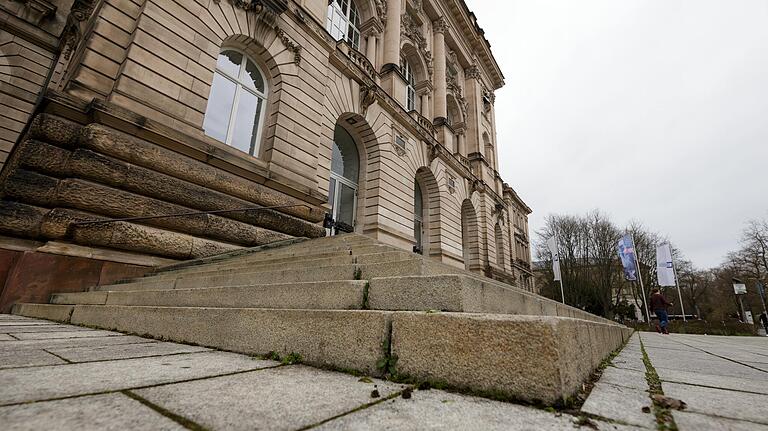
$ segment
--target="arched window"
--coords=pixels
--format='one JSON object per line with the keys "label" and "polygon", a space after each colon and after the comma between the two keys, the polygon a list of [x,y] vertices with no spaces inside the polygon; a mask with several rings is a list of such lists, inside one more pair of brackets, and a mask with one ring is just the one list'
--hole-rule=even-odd
{"label": "arched window", "polygon": [[406,82],[406,107],[407,111],[411,111],[416,109],[416,99],[415,80],[415,76],[412,68],[407,59],[403,56],[401,59],[401,69]]}
{"label": "arched window", "polygon": [[336,41],[345,40],[354,48],[360,50],[360,18],[357,6],[352,0],[332,0],[328,6],[326,29]]}
{"label": "arched window", "polygon": [[254,156],[258,155],[262,123],[265,111],[264,106],[267,95],[267,86],[263,75],[257,64],[241,52],[233,49],[226,49],[221,52],[218,58],[204,119],[203,129],[207,135]]}

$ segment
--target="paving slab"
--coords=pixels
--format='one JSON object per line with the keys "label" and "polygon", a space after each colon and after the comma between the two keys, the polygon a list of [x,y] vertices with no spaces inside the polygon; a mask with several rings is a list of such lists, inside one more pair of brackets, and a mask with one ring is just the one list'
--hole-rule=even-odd
{"label": "paving slab", "polygon": [[223,377],[150,388],[134,391],[138,395],[167,410],[190,419],[208,429],[250,430],[255,429],[286,430],[300,429],[351,411],[381,398],[372,398],[371,394],[376,384],[381,397],[385,397],[406,387],[374,379],[372,383],[361,382],[358,377],[295,365]]}
{"label": "paving slab", "polygon": [[618,368],[613,366],[609,366],[604,370],[600,380],[601,383],[611,384],[616,386],[620,386],[643,392],[647,392],[649,389],[645,373],[645,371],[640,371]]}
{"label": "paving slab", "polygon": [[698,356],[686,355],[661,355],[656,352],[649,352],[649,357],[657,372],[661,372],[662,369],[687,371],[694,370],[701,373],[747,379],[761,379],[765,378],[765,372],[736,363],[715,357],[702,352]]}
{"label": "paving slab", "polygon": [[21,340],[36,340],[45,339],[68,338],[81,338],[100,337],[123,336],[125,335],[117,332],[97,330],[78,330],[53,332],[13,333],[12,335]]}
{"label": "paving slab", "polygon": [[388,429],[399,430],[489,430],[525,430],[558,431],[574,428],[573,417],[566,415],[557,415],[528,407],[439,391],[414,391],[411,399],[396,398],[328,422],[314,429],[321,431],[350,430],[360,431]]}
{"label": "paving slab", "polygon": [[673,416],[680,431],[716,430],[739,431],[768,431],[768,425],[759,424],[753,422],[741,421],[711,416],[695,413],[680,411],[674,411]]}
{"label": "paving slab", "polygon": [[60,347],[74,347],[97,346],[145,343],[153,343],[158,341],[151,339],[132,336],[112,336],[108,337],[72,338],[43,339],[39,340],[19,340],[13,339],[6,342],[0,342],[0,351],[9,350],[32,349],[44,349]]}
{"label": "paving slab", "polygon": [[38,332],[57,332],[64,331],[68,332],[81,331],[89,331],[89,328],[82,328],[65,325],[47,324],[49,325],[8,325],[0,327],[0,331],[7,333],[15,333]]}
{"label": "paving slab", "polygon": [[768,395],[768,384],[764,381],[757,379],[746,379],[726,376],[712,375],[694,371],[686,371],[662,369],[657,369],[657,372],[662,382],[679,383],[739,391],[759,393]]}
{"label": "paving slab", "polygon": [[22,367],[64,364],[67,362],[41,349],[27,349],[23,350],[6,350],[0,351],[0,369]]}
{"label": "paving slab", "polygon": [[35,403],[4,407],[0,407],[0,421],[6,430],[23,431],[54,430],[72,430],[87,431],[112,430],[116,431],[129,430],[184,430],[182,426],[137,401],[119,393],[114,393]]}
{"label": "paving slab", "polygon": [[173,343],[159,342],[154,343],[147,343],[84,347],[73,347],[69,348],[61,347],[48,349],[48,351],[71,362],[85,362],[146,357],[210,351],[210,349],[197,346],[190,346]]}
{"label": "paving slab", "polygon": [[654,429],[656,425],[654,414],[642,412],[644,407],[650,408],[652,403],[648,392],[605,383],[599,381],[594,387],[581,410],[585,412],[606,418],[644,428]]}
{"label": "paving slab", "polygon": [[3,331],[6,326],[57,326],[57,323],[53,322],[44,321],[22,320],[17,321],[15,320],[0,320],[0,331]]}
{"label": "paving slab", "polygon": [[665,395],[679,399],[688,404],[687,411],[718,416],[726,418],[751,421],[768,425],[768,416],[764,407],[768,405],[768,395],[756,394],[709,388],[704,387],[671,383],[664,383],[663,387]]}
{"label": "paving slab", "polygon": [[259,369],[279,365],[275,361],[256,360],[247,356],[223,352],[201,352],[181,355],[110,361],[0,370],[0,405],[19,403],[126,389],[173,382],[190,379],[196,379]]}
{"label": "paving slab", "polygon": [[13,337],[8,334],[2,333],[0,333],[0,341],[16,341],[17,339]]}

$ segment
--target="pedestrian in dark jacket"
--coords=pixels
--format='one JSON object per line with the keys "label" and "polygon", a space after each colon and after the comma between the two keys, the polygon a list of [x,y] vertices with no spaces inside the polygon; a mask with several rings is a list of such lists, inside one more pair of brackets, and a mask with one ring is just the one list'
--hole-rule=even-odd
{"label": "pedestrian in dark jacket", "polygon": [[759,318],[760,322],[763,326],[766,332],[766,335],[768,335],[768,313],[764,312],[762,312]]}
{"label": "pedestrian in dark jacket", "polygon": [[654,311],[659,321],[656,327],[658,333],[669,334],[668,329],[668,324],[669,322],[667,308],[674,303],[668,301],[660,292],[658,288],[653,288],[650,300],[651,309]]}

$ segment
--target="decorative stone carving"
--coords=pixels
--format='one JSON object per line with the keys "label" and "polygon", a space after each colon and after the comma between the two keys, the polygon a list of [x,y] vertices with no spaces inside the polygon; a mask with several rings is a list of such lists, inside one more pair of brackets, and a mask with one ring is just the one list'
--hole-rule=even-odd
{"label": "decorative stone carving", "polygon": [[433,31],[436,32],[441,33],[445,33],[448,29],[448,24],[447,20],[443,17],[439,18],[433,22]]}
{"label": "decorative stone carving", "polygon": [[473,65],[466,69],[465,71],[465,75],[467,79],[471,79],[480,80],[481,76],[480,70],[478,66],[474,63]]}
{"label": "decorative stone carving", "polygon": [[294,53],[294,63],[298,65],[301,61],[301,53],[302,47],[296,43],[291,40],[285,33],[282,29],[278,28],[276,30],[278,37],[283,44],[286,48],[288,50]]}
{"label": "decorative stone carving", "polygon": [[80,40],[83,34],[82,29],[83,24],[91,15],[96,5],[96,0],[75,0],[70,10],[62,37],[62,55],[65,60],[69,60],[75,47]]}
{"label": "decorative stone carving", "polygon": [[361,86],[361,98],[360,96],[361,104],[361,114],[365,119],[368,108],[376,102],[376,95],[378,87],[379,86],[373,85],[369,86]]}
{"label": "decorative stone carving", "polygon": [[387,4],[386,0],[375,0],[376,6],[376,10],[378,18],[384,23],[386,22],[387,16]]}
{"label": "decorative stone carving", "polygon": [[427,49],[428,45],[421,27],[409,13],[402,14],[401,25],[401,35],[411,41],[417,48],[424,59],[428,70],[428,76],[431,76],[433,71],[433,61],[431,52]]}
{"label": "decorative stone carving", "polygon": [[[229,0],[233,6],[254,14],[256,18],[257,23],[275,31],[278,38],[286,48],[286,49],[294,54],[294,63],[298,65],[301,61],[301,53],[302,47],[288,37],[284,30],[278,27],[278,16],[287,10],[288,6],[287,1],[283,0]],[[218,5],[222,0],[213,0]]]}
{"label": "decorative stone carving", "polygon": [[15,0],[24,4],[24,7],[21,18],[26,20],[34,25],[38,26],[47,18],[55,15],[57,7],[46,0]]}

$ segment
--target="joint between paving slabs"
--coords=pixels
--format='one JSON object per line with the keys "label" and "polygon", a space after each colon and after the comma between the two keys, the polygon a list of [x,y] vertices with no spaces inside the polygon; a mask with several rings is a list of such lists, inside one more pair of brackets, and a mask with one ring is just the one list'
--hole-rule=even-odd
{"label": "joint between paving slabs", "polygon": [[43,351],[65,362],[67,364],[58,364],[61,365],[72,364],[73,362],[65,358],[46,349],[40,349]]}
{"label": "joint between paving slabs", "polygon": [[387,396],[380,399],[360,406],[351,410],[332,417],[323,420],[317,423],[306,426],[297,430],[298,431],[304,431],[312,429],[332,421],[357,412],[361,411],[396,398],[400,397],[408,388],[395,392]]}
{"label": "joint between paving slabs", "polygon": [[121,393],[137,401],[147,407],[153,410],[159,414],[169,419],[190,430],[199,431],[205,431],[208,429],[188,418],[176,414],[128,390],[122,390]]}
{"label": "joint between paving slabs", "polygon": [[646,368],[646,378],[649,388],[649,395],[651,399],[653,408],[653,413],[656,417],[657,429],[661,431],[666,430],[673,431],[677,431],[678,429],[673,416],[669,408],[663,406],[654,399],[653,395],[664,395],[661,381],[648,355],[641,337],[638,335],[644,364]]}
{"label": "joint between paving slabs", "polygon": [[168,386],[176,384],[200,381],[222,377],[226,377],[254,372],[263,371],[287,366],[283,364],[278,364],[274,366],[247,370],[246,370],[207,376],[173,381],[157,384],[110,390],[91,392],[80,394],[65,396],[36,400],[15,402],[4,404],[0,404],[0,407],[5,407],[19,405],[35,404],[42,402],[55,401],[80,398],[89,396],[102,395],[117,393],[128,390],[139,390],[160,387]]}

